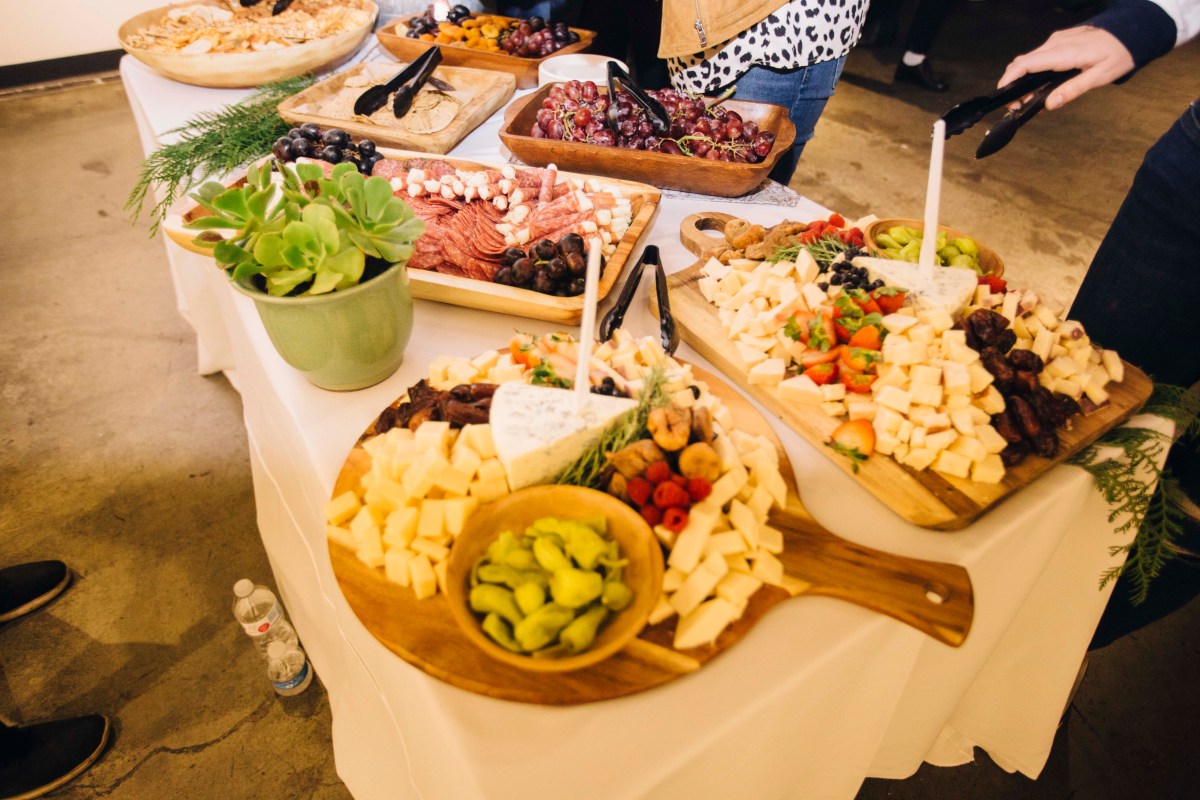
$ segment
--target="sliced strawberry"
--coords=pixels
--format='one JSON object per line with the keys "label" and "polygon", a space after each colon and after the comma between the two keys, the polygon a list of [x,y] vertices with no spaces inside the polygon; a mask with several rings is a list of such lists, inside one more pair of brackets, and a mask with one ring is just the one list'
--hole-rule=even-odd
{"label": "sliced strawberry", "polygon": [[832,362],[819,363],[807,368],[803,371],[803,375],[808,376],[816,385],[824,385],[832,382],[837,378],[838,370],[837,364]]}
{"label": "sliced strawberry", "polygon": [[833,212],[828,219],[829,224],[836,227],[841,228],[845,227],[846,222],[845,218],[841,215]]}
{"label": "sliced strawberry", "polygon": [[875,364],[881,360],[881,354],[878,350],[855,347],[843,344],[840,349],[841,362],[854,371],[864,373],[873,370]]}
{"label": "sliced strawberry", "polygon": [[843,368],[839,370],[839,379],[842,384],[846,386],[846,391],[857,394],[866,394],[870,392],[872,385],[876,380],[878,376],[874,374],[869,374],[858,372],[848,368]]}
{"label": "sliced strawberry", "polygon": [[823,220],[815,220],[817,221],[810,222],[807,227],[807,231],[811,232],[815,232],[819,234],[825,231],[831,224]]}
{"label": "sliced strawberry", "polygon": [[850,347],[876,351],[880,350],[882,346],[883,332],[879,327],[872,325],[865,325],[850,337],[847,343]]}
{"label": "sliced strawberry", "polygon": [[839,356],[839,350],[835,348],[825,351],[813,348],[809,348],[803,352],[798,360],[805,371],[815,365],[834,362],[838,360]]}
{"label": "sliced strawberry", "polygon": [[980,276],[978,283],[983,284],[988,286],[991,293],[1002,293],[1006,292],[1007,284],[1005,280],[997,276],[988,274]]}
{"label": "sliced strawberry", "polygon": [[900,309],[903,305],[907,294],[906,290],[900,289],[895,287],[883,286],[874,290],[871,295],[879,307],[880,312],[885,315],[894,313]]}
{"label": "sliced strawberry", "polygon": [[826,444],[836,452],[851,459],[852,471],[857,472],[860,464],[864,462],[874,452],[875,442],[875,433],[870,421],[865,419],[859,419],[846,422],[838,426],[831,434],[831,441]]}
{"label": "sliced strawberry", "polygon": [[799,311],[790,317],[784,327],[784,334],[795,341],[800,341],[807,344],[810,337],[810,330],[809,323],[815,316],[809,312]]}
{"label": "sliced strawberry", "polygon": [[825,312],[821,312],[819,316],[809,321],[809,330],[810,334],[807,343],[810,347],[825,351],[833,350],[837,343],[837,333],[833,317]]}

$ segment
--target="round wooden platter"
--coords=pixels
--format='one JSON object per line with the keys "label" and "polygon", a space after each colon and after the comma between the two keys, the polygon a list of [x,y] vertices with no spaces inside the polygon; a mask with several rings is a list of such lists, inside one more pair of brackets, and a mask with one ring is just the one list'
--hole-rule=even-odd
{"label": "round wooden platter", "polygon": [[[364,122],[363,118],[341,119],[313,113],[307,109],[342,90],[347,80],[368,69],[375,69],[375,64],[359,64],[329,77],[280,103],[277,108],[279,115],[285,120],[296,125],[314,123],[324,128],[341,128],[357,139],[368,138],[383,146],[440,154],[446,153],[508,101],[515,91],[515,80],[511,75],[483,70],[440,66],[433,74],[469,96],[448,126],[432,133],[412,133],[401,127]],[[348,90],[356,95],[366,91],[360,87]],[[390,72],[399,72],[401,65],[395,65]]]}
{"label": "round wooden platter", "polygon": [[[367,567],[350,548],[331,538],[328,545],[334,574],[350,607],[368,631],[387,648],[426,673],[465,690],[500,699],[546,705],[569,705],[616,698],[651,689],[696,671],[739,642],[772,607],[791,597],[807,594],[836,597],[891,616],[953,647],[963,644],[973,618],[973,592],[968,572],[960,566],[896,556],[848,542],[819,526],[800,504],[791,467],[768,422],[735,390],[716,376],[693,367],[694,373],[729,407],[742,431],[769,436],[779,449],[781,468],[790,490],[787,507],[773,511],[770,523],[783,531],[786,546],[779,557],[785,568],[785,588],[764,586],[752,597],[744,615],[725,630],[713,645],[682,651],[671,648],[677,618],[647,628],[623,650],[588,669],[551,675],[532,672],[497,661],[472,644],[453,621],[445,594],[418,601],[411,589],[386,581],[383,570]],[[357,485],[358,478],[369,468],[370,457],[357,445],[347,458],[333,490],[334,496]]]}
{"label": "round wooden platter", "polygon": [[365,23],[351,30],[329,37],[284,48],[242,53],[206,53],[200,54],[164,53],[135,48],[128,44],[129,38],[141,30],[162,20],[171,9],[184,6],[209,5],[225,8],[225,4],[216,0],[191,0],[146,11],[131,18],[121,25],[117,35],[124,50],[137,59],[174,80],[193,85],[215,88],[232,88],[253,87],[296,76],[338,63],[355,51],[370,31],[378,12],[378,7],[370,0],[345,0],[347,5],[355,4],[370,13]]}
{"label": "round wooden platter", "polygon": [[504,72],[514,75],[519,89],[529,89],[537,86],[540,65],[548,58],[582,52],[589,48],[596,36],[596,32],[577,28],[570,29],[579,35],[579,41],[565,46],[549,56],[533,58],[477,50],[458,44],[444,44],[406,37],[407,22],[416,15],[410,15],[387,22],[376,33],[378,40],[385,49],[402,60],[409,61],[416,58],[432,46],[442,50],[443,64]]}
{"label": "round wooden platter", "polygon": [[[1076,416],[1070,429],[1059,429],[1059,454],[1051,459],[1032,456],[1008,471],[1000,483],[990,484],[944,475],[929,469],[917,471],[888,457],[872,457],[853,472],[849,461],[823,446],[840,422],[815,407],[782,402],[772,387],[748,382],[748,367],[742,360],[732,340],[724,334],[713,335],[714,330],[722,331],[716,308],[704,298],[698,284],[707,255],[725,239],[705,232],[719,232],[734,216],[719,212],[704,212],[687,216],[681,224],[681,241],[701,259],[692,266],[667,276],[672,310],[680,336],[746,392],[834,461],[838,466],[905,520],[923,527],[944,530],[961,529],[1134,414],[1149,397],[1154,385],[1143,372],[1126,362],[1124,382],[1108,387],[1111,404],[1088,416]],[[652,295],[649,307],[657,314],[657,304]]]}
{"label": "round wooden platter", "polygon": [[603,146],[579,142],[535,138],[529,135],[543,101],[554,85],[548,85],[510,104],[505,110],[500,137],[507,148],[527,165],[544,166],[553,163],[565,169],[580,170],[611,177],[648,183],[663,189],[671,189],[721,197],[737,197],[752,191],[762,184],[776,163],[795,141],[796,131],[784,107],[765,103],[727,100],[724,105],[765,130],[775,133],[776,140],[771,152],[763,162],[756,164],[713,161],[692,157]]}

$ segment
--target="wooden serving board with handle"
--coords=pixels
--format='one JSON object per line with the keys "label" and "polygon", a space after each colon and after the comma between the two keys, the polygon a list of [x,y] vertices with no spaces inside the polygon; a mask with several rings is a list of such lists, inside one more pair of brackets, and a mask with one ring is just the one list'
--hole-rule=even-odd
{"label": "wooden serving board with handle", "polygon": [[[515,78],[508,74],[482,70],[439,66],[432,75],[455,87],[454,97],[467,96],[451,122],[440,130],[424,134],[411,132],[398,125],[383,125],[367,121],[362,117],[337,118],[317,113],[314,109],[330,98],[344,92],[354,98],[366,91],[366,87],[344,87],[347,80],[369,69],[374,73],[378,68],[378,62],[358,65],[335,74],[280,103],[276,109],[283,119],[296,125],[313,122],[324,129],[341,128],[357,139],[369,138],[379,145],[439,154],[445,154],[509,100],[515,91]],[[393,73],[399,72],[404,65],[396,64],[389,70]]]}
{"label": "wooden serving board with handle", "polygon": [[[778,397],[773,387],[748,382],[748,370],[729,337],[712,332],[723,330],[715,307],[705,299],[699,288],[700,271],[713,247],[724,241],[704,231],[720,231],[734,216],[709,211],[688,216],[681,224],[681,241],[701,259],[691,267],[667,276],[671,307],[681,337],[745,391],[810,442],[902,518],[917,525],[940,530],[959,530],[1006,498],[1062,462],[1135,413],[1149,397],[1154,385],[1144,373],[1126,362],[1123,383],[1108,386],[1111,404],[1088,416],[1076,415],[1070,429],[1059,430],[1060,450],[1054,459],[1029,456],[1022,464],[1009,469],[1001,483],[989,484],[944,475],[931,470],[916,471],[882,455],[871,457],[854,473],[849,461],[823,446],[842,420],[828,416],[817,408],[786,403]],[[657,302],[651,297],[651,313],[657,313]]]}
{"label": "wooden serving board with handle", "polygon": [[[420,269],[408,269],[412,297],[482,310],[575,325],[581,321],[583,310],[583,296],[561,297],[462,276]],[[604,189],[615,191],[630,202],[632,217],[630,224],[615,251],[603,262],[597,298],[603,300],[615,284],[657,211],[661,193],[656,187],[640,183],[569,172],[558,172],[558,180],[573,179],[577,181],[593,179]],[[196,231],[186,228],[185,224],[208,213],[190,197],[184,197],[169,209],[163,221],[162,230],[173,242],[194,253],[211,257],[213,252],[195,243]],[[503,168],[505,164],[443,157],[438,159],[465,171]],[[377,151],[392,159],[401,160],[429,158],[429,154],[381,148]],[[233,173],[224,183],[228,188],[244,185],[247,172],[243,169]]]}
{"label": "wooden serving board with handle", "polygon": [[[713,645],[682,651],[671,648],[677,618],[646,628],[628,647],[602,662],[578,671],[550,675],[525,670],[491,658],[468,640],[452,618],[445,593],[418,601],[411,589],[386,581],[383,570],[367,567],[350,548],[331,538],[329,548],[333,571],[347,602],[370,633],[401,658],[433,676],[465,690],[500,699],[546,705],[570,705],[615,698],[651,689],[696,671],[741,640],[770,609],[789,598],[807,594],[834,597],[889,615],[953,647],[963,644],[973,619],[973,592],[968,572],[960,566],[897,556],[852,543],[822,528],[800,504],[791,467],[770,425],[739,393],[716,376],[694,367],[694,373],[730,408],[741,430],[770,437],[779,449],[781,470],[789,487],[787,507],[773,511],[770,523],[783,531],[785,544],[780,559],[785,568],[785,588],[765,585],[752,596],[744,615],[724,631]],[[354,487],[371,462],[370,457],[357,445],[348,457],[334,486],[333,497]],[[567,510],[547,509],[548,515]]]}

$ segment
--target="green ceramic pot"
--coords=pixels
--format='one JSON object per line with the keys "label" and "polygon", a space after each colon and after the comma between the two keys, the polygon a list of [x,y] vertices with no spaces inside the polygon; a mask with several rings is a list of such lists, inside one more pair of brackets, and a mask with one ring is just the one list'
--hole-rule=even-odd
{"label": "green ceramic pot", "polygon": [[398,262],[381,274],[352,288],[314,296],[276,297],[261,292],[248,281],[232,282],[236,290],[252,299],[271,341],[282,358],[319,388],[337,391],[356,390],[377,384],[392,375],[399,367],[413,327],[413,304],[405,264]]}

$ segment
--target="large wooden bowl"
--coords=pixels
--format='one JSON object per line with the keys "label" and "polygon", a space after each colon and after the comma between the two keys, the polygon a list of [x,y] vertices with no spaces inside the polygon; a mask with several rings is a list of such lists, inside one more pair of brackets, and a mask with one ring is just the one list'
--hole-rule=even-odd
{"label": "large wooden bowl", "polygon": [[546,59],[556,56],[581,52],[590,47],[597,34],[593,31],[575,28],[570,29],[579,35],[579,41],[565,46],[549,56],[533,58],[481,51],[458,44],[443,44],[406,37],[407,21],[418,15],[414,14],[389,21],[376,32],[376,36],[383,47],[402,61],[411,61],[431,47],[438,47],[442,52],[444,65],[486,69],[510,73],[516,76],[517,88],[526,89],[537,87],[539,67]]}
{"label": "large wooden bowl", "polygon": [[347,5],[354,4],[369,11],[370,15],[364,24],[338,35],[285,48],[246,53],[215,53],[193,54],[153,52],[128,45],[129,38],[140,30],[160,21],[170,9],[181,6],[210,5],[224,7],[218,0],[195,0],[162,7],[134,16],[120,27],[118,37],[125,51],[147,65],[173,79],[188,84],[214,88],[233,88],[252,87],[300,75],[337,63],[354,52],[370,31],[379,10],[372,0],[345,0]]}
{"label": "large wooden bowl", "polygon": [[646,183],[659,187],[722,197],[734,197],[746,194],[760,185],[780,158],[794,144],[796,131],[783,106],[743,101],[727,101],[725,105],[764,130],[772,131],[777,137],[772,151],[763,162],[756,164],[723,162],[679,155],[641,151],[576,142],[533,138],[529,135],[544,100],[555,84],[548,84],[539,90],[511,103],[505,111],[505,122],[499,136],[508,149],[526,164],[543,167],[553,163],[562,168]]}
{"label": "large wooden bowl", "polygon": [[[641,516],[628,505],[605,493],[577,486],[552,485],[530,487],[479,508],[470,518],[465,529],[455,540],[448,564],[446,594],[452,616],[468,639],[493,658],[529,671],[542,672],[563,672],[581,669],[598,663],[624,648],[645,626],[658,597],[664,569],[661,549],[650,527]],[[469,578],[472,566],[503,531],[522,532],[535,521],[549,515],[568,519],[602,516],[608,521],[608,537],[619,543],[622,556],[630,561],[623,574],[625,583],[633,591],[633,601],[627,608],[607,618],[591,648],[577,655],[558,658],[536,658],[511,652],[499,646],[483,633],[480,621],[468,608]]]}
{"label": "large wooden bowl", "polygon": [[[979,252],[978,261],[985,274],[1001,277],[1004,272],[1004,264],[996,252],[968,234],[944,225],[938,225],[938,232],[946,234],[948,239],[959,238],[970,238],[976,242]],[[920,220],[901,218],[887,218],[878,220],[868,225],[864,231],[864,240],[867,248],[882,250],[875,240],[876,235],[896,226],[907,226],[923,232],[925,223]]]}
{"label": "large wooden bowl", "polygon": [[[508,101],[515,89],[515,80],[511,75],[490,71],[439,66],[433,75],[450,83],[458,90],[471,92],[472,96],[458,111],[451,123],[441,130],[426,134],[413,133],[397,126],[393,127],[363,121],[359,118],[334,118],[301,110],[340,92],[347,79],[367,69],[367,65],[361,64],[343,70],[280,103],[277,108],[280,117],[292,124],[314,123],[323,128],[340,128],[351,134],[355,139],[368,138],[383,146],[441,154],[447,153],[460,141]],[[351,89],[361,95],[365,88]],[[400,71],[398,65],[392,72]]]}

